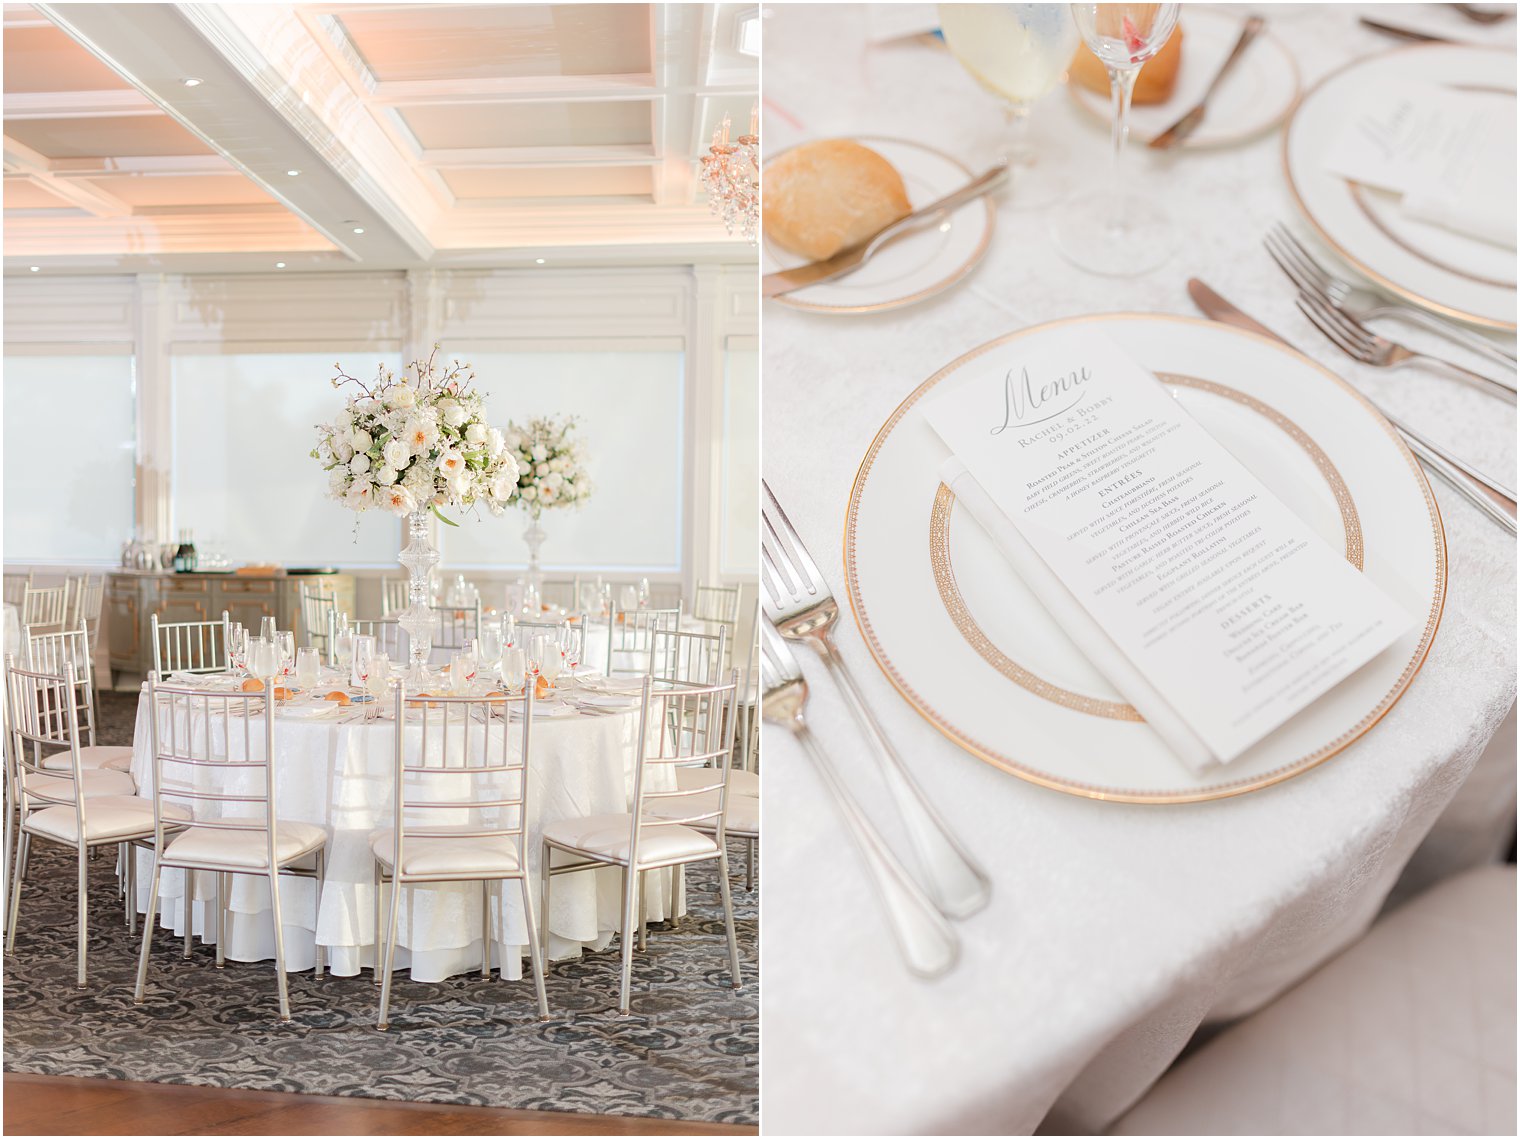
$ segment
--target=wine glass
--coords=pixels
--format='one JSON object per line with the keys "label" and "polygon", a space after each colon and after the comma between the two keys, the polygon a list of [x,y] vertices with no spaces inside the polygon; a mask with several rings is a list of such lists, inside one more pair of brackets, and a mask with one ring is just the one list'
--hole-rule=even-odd
{"label": "wine glass", "polygon": [[499,623],[483,621],[480,630],[480,637],[477,645],[481,665],[487,672],[494,671],[500,660],[503,644],[502,627]]}
{"label": "wine glass", "polygon": [[562,671],[563,661],[558,644],[545,637],[543,650],[539,659],[539,670],[552,687]]}
{"label": "wine glass", "polygon": [[274,642],[276,634],[276,621],[274,617],[270,616],[263,616],[261,619],[259,639]]}
{"label": "wine glass", "polygon": [[1121,177],[1122,159],[1128,132],[1131,97],[1139,68],[1162,48],[1176,26],[1179,4],[1072,4],[1071,10],[1082,38],[1106,68],[1110,79],[1114,114],[1110,171],[1107,189],[1071,200],[1055,210],[1051,218],[1051,232],[1062,251],[1075,265],[1100,275],[1136,276],[1162,264],[1176,248],[1176,231],[1162,206],[1126,187]]}
{"label": "wine glass", "polygon": [[292,672],[296,655],[296,649],[293,631],[283,631],[276,634],[276,643],[280,658],[280,671],[282,675],[289,676]]}
{"label": "wine glass", "polygon": [[351,667],[353,658],[355,635],[350,629],[341,628],[334,636],[334,653],[337,665],[345,676],[351,675]]}
{"label": "wine glass", "polygon": [[1019,208],[1043,207],[1064,196],[1070,186],[1055,170],[1060,164],[1049,150],[1041,157],[1030,143],[1029,124],[1031,105],[1054,89],[1078,48],[1079,35],[1066,6],[1047,3],[955,3],[937,5],[941,31],[947,46],[974,80],[1003,102],[1007,126],[1004,156],[1011,168],[1012,204]]}
{"label": "wine glass", "polygon": [[360,636],[354,639],[353,652],[353,675],[357,677],[359,687],[366,688],[368,680],[374,669],[376,656],[374,638],[366,636]]}
{"label": "wine glass", "polygon": [[234,675],[247,675],[247,658],[249,639],[248,631],[239,623],[235,623],[230,626],[228,645],[228,660],[229,666]]}
{"label": "wine glass", "polygon": [[320,665],[317,649],[309,647],[303,647],[297,652],[295,670],[297,684],[304,689],[310,689],[318,684],[320,677]]}
{"label": "wine glass", "polygon": [[584,639],[584,614],[582,621],[576,625],[572,625],[568,622],[562,625],[561,645],[563,661],[573,680],[576,676],[580,664]]}
{"label": "wine glass", "polygon": [[504,650],[500,666],[500,676],[505,689],[514,696],[523,690],[527,669],[527,659],[523,648],[512,647]]}
{"label": "wine glass", "polygon": [[504,649],[516,647],[517,643],[517,634],[516,621],[510,613],[503,618],[502,625],[502,643]]}
{"label": "wine glass", "polygon": [[248,654],[248,663],[250,671],[268,685],[278,673],[280,668],[279,650],[273,640],[260,638],[251,643]]}

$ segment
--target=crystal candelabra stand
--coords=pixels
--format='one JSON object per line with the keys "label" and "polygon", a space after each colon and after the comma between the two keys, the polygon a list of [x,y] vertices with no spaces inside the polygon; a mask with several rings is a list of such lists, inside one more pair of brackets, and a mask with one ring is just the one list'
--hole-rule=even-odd
{"label": "crystal candelabra stand", "polygon": [[714,135],[709,153],[701,157],[700,175],[712,212],[721,218],[730,234],[737,232],[752,244],[757,244],[760,211],[758,118],[756,109],[752,109],[749,132],[730,142],[731,122],[726,114],[721,127]]}
{"label": "crystal candelabra stand", "polygon": [[440,559],[429,539],[427,511],[414,511],[407,516],[410,542],[400,553],[399,561],[409,572],[408,595],[410,604],[399,617],[398,624],[408,634],[410,664],[405,683],[414,690],[427,683],[433,621],[433,614],[429,599],[430,572]]}
{"label": "crystal candelabra stand", "polygon": [[540,523],[539,513],[535,511],[531,516],[530,524],[523,533],[523,538],[528,548],[527,582],[541,594],[543,578],[540,556],[541,546],[548,535]]}

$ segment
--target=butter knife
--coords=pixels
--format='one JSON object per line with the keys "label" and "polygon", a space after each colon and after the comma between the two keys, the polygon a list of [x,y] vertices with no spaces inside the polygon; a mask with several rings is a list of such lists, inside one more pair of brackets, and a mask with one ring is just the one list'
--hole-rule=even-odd
{"label": "butter knife", "polygon": [[1252,16],[1246,22],[1231,52],[1213,78],[1196,105],[1171,126],[1147,143],[1150,148],[1164,150],[1177,146],[1193,133],[1204,119],[1208,102],[1221,82],[1233,68],[1249,45],[1265,26],[1265,20],[1257,16]]}
{"label": "butter knife", "polygon": [[[1425,467],[1512,534],[1517,533],[1515,493],[1494,482],[1452,454],[1400,422],[1369,399],[1369,403],[1392,425]],[[1210,319],[1264,335],[1298,352],[1294,345],[1229,302],[1200,280],[1193,278],[1188,281],[1187,289],[1196,306]]]}
{"label": "butter knife", "polygon": [[921,227],[952,209],[983,195],[1004,182],[1008,174],[1007,165],[1000,163],[956,191],[921,208],[890,224],[868,238],[824,260],[769,274],[762,278],[762,296],[773,297],[843,276],[863,265],[885,244],[905,232]]}
{"label": "butter knife", "polygon": [[1365,16],[1359,18],[1359,22],[1367,28],[1397,38],[1417,42],[1440,43],[1450,43],[1457,42],[1446,37],[1386,23]]}

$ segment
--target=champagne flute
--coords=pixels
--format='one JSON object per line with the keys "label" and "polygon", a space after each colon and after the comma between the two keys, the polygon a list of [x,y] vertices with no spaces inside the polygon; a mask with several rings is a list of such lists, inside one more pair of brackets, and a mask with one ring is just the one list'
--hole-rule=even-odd
{"label": "champagne flute", "polygon": [[262,616],[259,637],[262,640],[274,641],[277,631],[275,618],[271,616]]}
{"label": "champagne flute", "polygon": [[650,586],[647,577],[639,580],[637,588],[638,608],[645,609],[649,607],[650,597]]}
{"label": "champagne flute", "polygon": [[1065,72],[1080,41],[1069,10],[1063,5],[1044,3],[955,3],[937,5],[942,34],[949,49],[974,80],[1003,102],[1007,126],[1004,156],[1011,169],[1012,204],[1020,208],[1043,207],[1064,196],[1070,185],[1056,171],[1058,156],[1047,151],[1041,161],[1030,141],[1029,121],[1032,104],[1050,92]]}
{"label": "champagne flute", "polygon": [[243,676],[247,675],[247,659],[249,640],[248,631],[239,623],[234,623],[230,629],[228,649],[228,663],[234,675]]}
{"label": "champagne flute", "polygon": [[292,631],[284,631],[276,633],[276,643],[280,658],[280,671],[282,676],[290,676],[293,670],[296,655],[294,635]]}
{"label": "champagne flute", "polygon": [[372,637],[361,636],[356,638],[353,648],[353,672],[358,680],[358,687],[365,688],[375,665],[375,645]]}
{"label": "champagne flute", "polygon": [[1107,190],[1070,200],[1052,214],[1050,226],[1057,244],[1072,263],[1097,274],[1122,277],[1140,275],[1162,264],[1176,248],[1176,231],[1163,207],[1126,187],[1121,176],[1122,159],[1127,139],[1132,91],[1140,67],[1161,49],[1177,24],[1179,5],[1175,3],[1072,4],[1071,10],[1082,38],[1108,70],[1114,110],[1111,163]]}

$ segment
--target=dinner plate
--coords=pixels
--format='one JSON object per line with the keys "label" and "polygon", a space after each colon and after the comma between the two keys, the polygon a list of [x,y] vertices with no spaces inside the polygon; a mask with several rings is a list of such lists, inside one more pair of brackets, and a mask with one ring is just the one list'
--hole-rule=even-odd
{"label": "dinner plate", "polygon": [[1326,151],[1338,142],[1348,118],[1382,89],[1398,91],[1413,77],[1424,82],[1491,93],[1494,98],[1515,98],[1515,58],[1513,49],[1450,44],[1418,44],[1361,59],[1328,75],[1304,96],[1285,130],[1283,156],[1286,179],[1300,210],[1322,239],[1363,275],[1402,298],[1436,313],[1484,326],[1514,331],[1516,327],[1516,251],[1403,216],[1396,196],[1364,186],[1325,169]]}
{"label": "dinner plate", "polygon": [[[1206,117],[1180,147],[1186,150],[1220,148],[1248,141],[1275,127],[1291,111],[1300,91],[1300,78],[1296,62],[1281,42],[1265,31],[1259,34],[1210,98]],[[1132,106],[1130,119],[1132,136],[1138,141],[1157,137],[1202,99],[1209,85],[1238,40],[1247,14],[1222,13],[1187,5],[1181,17],[1185,35],[1176,87],[1164,103]],[[1082,109],[1107,124],[1112,120],[1112,105],[1108,92],[1099,93],[1075,83],[1067,83],[1069,93]]]}
{"label": "dinner plate", "polygon": [[[1419,466],[1384,419],[1354,390],[1311,360],[1263,336],[1189,317],[1113,313],[1034,326],[977,348],[921,383],[884,423],[861,464],[848,504],[844,549],[848,598],[863,636],[882,671],[914,709],[965,750],[1024,779],[1082,796],[1139,803],[1188,803],[1254,791],[1308,770],[1358,739],[1390,709],[1416,674],[1436,633],[1445,597],[1446,543],[1437,506]],[[969,367],[1003,369],[1055,327],[1099,330],[1161,378],[1190,413],[1326,541],[1410,613],[1414,627],[1405,637],[1234,761],[1193,776],[1080,653],[937,476],[948,451],[919,410],[922,398]]]}
{"label": "dinner plate", "polygon": [[[779,303],[812,312],[844,314],[879,312],[915,303],[947,289],[968,274],[988,248],[994,224],[996,206],[990,194],[955,209],[947,219],[890,241],[862,267],[836,280],[813,285],[773,298]],[[858,137],[853,140],[879,153],[901,174],[914,210],[959,189],[974,177],[973,172],[957,161],[920,143],[873,137]],[[771,273],[808,263],[808,259],[789,252],[767,239],[762,246],[762,273]],[[767,166],[785,151],[769,157]]]}

